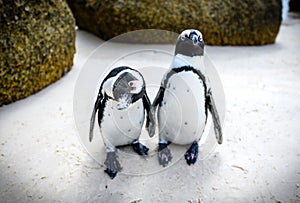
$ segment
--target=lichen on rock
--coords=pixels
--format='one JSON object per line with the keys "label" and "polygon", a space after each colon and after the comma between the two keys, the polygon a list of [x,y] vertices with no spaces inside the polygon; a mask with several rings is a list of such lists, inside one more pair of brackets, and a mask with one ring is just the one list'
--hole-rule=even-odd
{"label": "lichen on rock", "polygon": [[[143,29],[157,29],[166,30],[178,33],[189,28],[194,28],[200,30],[204,35],[206,44],[217,45],[260,45],[274,43],[281,23],[281,0],[246,0],[242,1],[236,0],[175,0],[171,1],[161,0],[145,0],[141,1],[135,0],[68,0],[70,6],[76,19],[77,25],[81,28],[91,32],[103,39],[107,40],[124,33],[131,31]],[[139,38],[132,39],[133,42],[138,42],[151,43],[155,42],[160,43],[169,43],[169,36],[143,36]]]}
{"label": "lichen on rock", "polygon": [[38,91],[57,80],[70,70],[73,64],[73,59],[75,51],[75,20],[66,2],[59,0],[50,0],[46,1],[38,0],[34,1],[14,0],[0,0],[0,50],[0,105],[7,104],[26,97]]}

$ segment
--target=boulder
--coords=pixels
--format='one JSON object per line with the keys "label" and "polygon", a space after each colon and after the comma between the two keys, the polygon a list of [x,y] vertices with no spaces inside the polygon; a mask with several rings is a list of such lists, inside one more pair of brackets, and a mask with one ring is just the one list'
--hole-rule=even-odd
{"label": "boulder", "polygon": [[300,0],[290,0],[289,3],[289,11],[292,12],[299,12],[300,10]]}
{"label": "boulder", "polygon": [[[281,0],[247,0],[243,1],[235,0],[175,0],[171,1],[161,0],[145,0],[141,1],[137,0],[113,0],[68,0],[69,5],[76,19],[77,25],[81,28],[91,32],[103,39],[107,40],[124,33],[135,30],[146,29],[161,29],[179,33],[185,29],[190,28],[194,28],[199,30],[203,33],[206,44],[215,45],[260,45],[274,43],[276,37],[281,23]],[[132,42],[169,43],[169,36],[155,36],[149,36],[133,37]]]}
{"label": "boulder", "polygon": [[8,104],[15,101],[26,97],[38,91],[57,80],[70,70],[73,64],[73,59],[75,51],[75,20],[70,9],[65,1],[57,0],[49,0],[45,1],[41,0],[31,1],[7,0],[0,0],[0,50],[0,105]]}

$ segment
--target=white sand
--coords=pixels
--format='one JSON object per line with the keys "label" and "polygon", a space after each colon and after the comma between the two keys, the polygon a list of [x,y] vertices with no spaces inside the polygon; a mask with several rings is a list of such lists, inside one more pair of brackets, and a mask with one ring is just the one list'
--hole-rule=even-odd
{"label": "white sand", "polygon": [[[80,140],[73,117],[73,94],[76,81],[82,67],[92,50],[103,42],[82,30],[77,32],[75,64],[71,72],[59,81],[36,94],[28,98],[0,108],[0,202],[43,202],[47,201],[70,202],[100,201],[105,202],[239,202],[300,202],[300,124],[300,53],[300,19],[286,19],[283,23],[275,44],[258,47],[206,47],[209,55],[213,61],[223,83],[227,106],[224,130],[224,143],[216,148],[212,155],[204,160],[200,160],[193,166],[189,167],[182,158],[167,169],[150,175],[128,175],[121,172],[113,181],[103,172],[104,168],[88,155]],[[130,167],[130,162],[122,161],[124,169]]]}

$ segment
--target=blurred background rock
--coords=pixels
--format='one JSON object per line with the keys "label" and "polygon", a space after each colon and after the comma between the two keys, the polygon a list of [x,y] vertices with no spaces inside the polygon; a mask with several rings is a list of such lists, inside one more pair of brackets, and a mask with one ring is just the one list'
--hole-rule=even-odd
{"label": "blurred background rock", "polygon": [[[124,33],[135,30],[144,29],[158,29],[167,30],[178,33],[188,28],[192,28],[199,29],[204,35],[206,44],[215,45],[261,45],[274,43],[280,27],[281,21],[281,13],[282,7],[281,0],[247,0],[243,1],[233,0],[187,0],[183,1],[179,0],[168,1],[164,0],[146,0],[142,1],[134,0],[117,0],[113,1],[109,0],[68,0],[69,5],[76,19],[77,24],[80,28],[91,32],[103,39],[107,40]],[[135,37],[131,42],[158,43],[169,43],[169,36],[157,36],[154,32],[153,36],[147,36]]]}
{"label": "blurred background rock", "polygon": [[300,0],[290,0],[289,3],[289,11],[295,12],[299,12],[300,10]]}
{"label": "blurred background rock", "polygon": [[56,0],[49,0],[45,1],[41,0],[32,1],[14,0],[0,0],[0,70],[0,105],[8,104],[15,101],[26,97],[40,90],[60,78],[71,69],[73,63],[73,59],[75,51],[75,21],[66,1]]}

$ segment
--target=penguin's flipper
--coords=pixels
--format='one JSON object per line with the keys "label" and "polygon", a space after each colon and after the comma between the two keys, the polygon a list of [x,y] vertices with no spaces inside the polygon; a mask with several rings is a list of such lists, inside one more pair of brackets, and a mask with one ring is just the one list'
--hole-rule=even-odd
{"label": "penguin's flipper", "polygon": [[146,128],[150,137],[153,137],[155,133],[156,124],[155,121],[154,111],[151,105],[150,99],[149,98],[146,92],[145,93],[143,97],[143,104],[147,114],[146,121]]}
{"label": "penguin's flipper", "polygon": [[218,144],[222,144],[223,140],[222,130],[219,116],[213,97],[211,90],[212,89],[209,89],[206,96],[208,108],[211,113],[213,121],[214,127],[214,129],[216,137]]}
{"label": "penguin's flipper", "polygon": [[97,112],[100,107],[102,102],[103,96],[100,92],[97,97],[97,99],[94,105],[93,111],[91,117],[90,122],[89,137],[89,141],[91,142],[93,138],[93,132],[95,121],[95,117]]}
{"label": "penguin's flipper", "polygon": [[165,88],[162,86],[161,86],[154,100],[152,105],[154,113],[155,113],[157,106],[162,102],[164,94]]}

